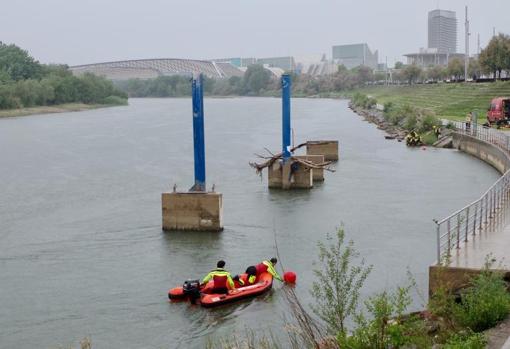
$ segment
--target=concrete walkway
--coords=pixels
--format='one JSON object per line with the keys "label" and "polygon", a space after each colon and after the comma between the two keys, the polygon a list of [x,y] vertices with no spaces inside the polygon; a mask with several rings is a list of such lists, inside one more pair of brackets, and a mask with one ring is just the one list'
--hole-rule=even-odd
{"label": "concrete walkway", "polygon": [[[506,270],[510,270],[510,225],[505,228],[500,230],[491,231],[491,229],[475,236],[471,236],[468,243],[462,244],[460,250],[452,250],[451,267],[478,269],[485,267],[486,257],[490,254],[495,263],[490,267],[493,269]],[[493,329],[489,330],[486,334],[489,340],[487,349],[510,349],[510,318],[505,321]]]}
{"label": "concrete walkway", "polygon": [[491,229],[475,236],[470,236],[468,243],[462,243],[461,248],[452,250],[451,267],[467,268],[478,269],[483,268],[488,255],[491,254],[491,258],[496,259],[492,267],[494,269],[510,270],[510,226],[508,226],[501,230],[490,231]]}

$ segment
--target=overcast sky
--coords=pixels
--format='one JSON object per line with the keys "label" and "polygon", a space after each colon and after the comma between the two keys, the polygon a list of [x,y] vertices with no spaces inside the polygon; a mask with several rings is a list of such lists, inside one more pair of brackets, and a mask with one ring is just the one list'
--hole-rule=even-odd
{"label": "overcast sky", "polygon": [[143,58],[185,58],[202,59],[228,57],[310,56],[325,53],[330,57],[332,44],[367,42],[373,50],[378,49],[381,63],[387,55],[390,66],[397,60],[403,60],[402,55],[427,46],[427,11],[438,8],[457,11],[459,51],[464,49],[464,6],[469,5],[471,21],[471,52],[476,51],[476,34],[480,33],[482,46],[486,44],[492,35],[493,27],[499,32],[510,33],[510,0],[278,0],[24,0],[0,0],[0,40],[6,43],[14,43],[29,51],[36,58],[44,63],[66,63],[70,65]]}

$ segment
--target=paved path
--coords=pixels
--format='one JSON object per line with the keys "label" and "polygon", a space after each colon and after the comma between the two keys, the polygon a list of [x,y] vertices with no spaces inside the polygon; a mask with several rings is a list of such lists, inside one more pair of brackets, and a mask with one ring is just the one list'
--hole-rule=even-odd
{"label": "paved path", "polygon": [[455,267],[470,268],[474,268],[478,269],[484,266],[487,255],[492,254],[492,257],[497,261],[492,267],[496,269],[505,269],[510,270],[510,226],[508,226],[501,230],[491,231],[489,230],[470,238],[469,242],[466,244],[462,244],[459,250],[454,249],[452,252],[451,262],[450,266]]}

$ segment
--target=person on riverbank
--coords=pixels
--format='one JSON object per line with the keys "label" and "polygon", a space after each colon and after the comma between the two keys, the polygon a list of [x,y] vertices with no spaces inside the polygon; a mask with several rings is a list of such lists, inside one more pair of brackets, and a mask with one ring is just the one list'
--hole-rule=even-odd
{"label": "person on riverbank", "polygon": [[433,131],[437,139],[439,139],[439,138],[441,134],[441,130],[439,126],[434,125],[433,127]]}
{"label": "person on riverbank", "polygon": [[235,287],[233,280],[230,273],[224,269],[226,263],[222,260],[217,262],[217,268],[213,270],[206,275],[202,281],[202,286],[204,286],[212,279],[214,283],[213,290],[212,288],[211,293],[227,294],[229,289],[234,289]]}
{"label": "person on riverbank", "polygon": [[469,112],[466,117],[466,131],[469,132],[471,127],[472,119],[472,112]]}
{"label": "person on riverbank", "polygon": [[274,267],[277,263],[277,259],[274,257],[269,260],[265,260],[258,264],[256,267],[257,276],[258,276],[264,272],[268,272],[270,274],[276,279],[282,282],[283,282],[283,280],[277,272]]}

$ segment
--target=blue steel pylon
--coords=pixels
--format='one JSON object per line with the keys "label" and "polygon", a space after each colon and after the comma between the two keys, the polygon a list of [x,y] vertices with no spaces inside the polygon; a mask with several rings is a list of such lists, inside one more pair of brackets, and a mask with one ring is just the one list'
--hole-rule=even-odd
{"label": "blue steel pylon", "polygon": [[290,152],[291,138],[291,112],[290,108],[291,88],[291,78],[289,74],[283,74],[281,78],[282,94],[282,145],[283,161],[286,162],[291,156]]}
{"label": "blue steel pylon", "polygon": [[204,130],[204,115],[203,92],[203,83],[202,74],[199,74],[197,77],[193,76],[192,81],[192,93],[193,115],[193,128],[194,150],[194,168],[195,182],[190,191],[197,191],[202,192],[206,191],[205,151]]}

